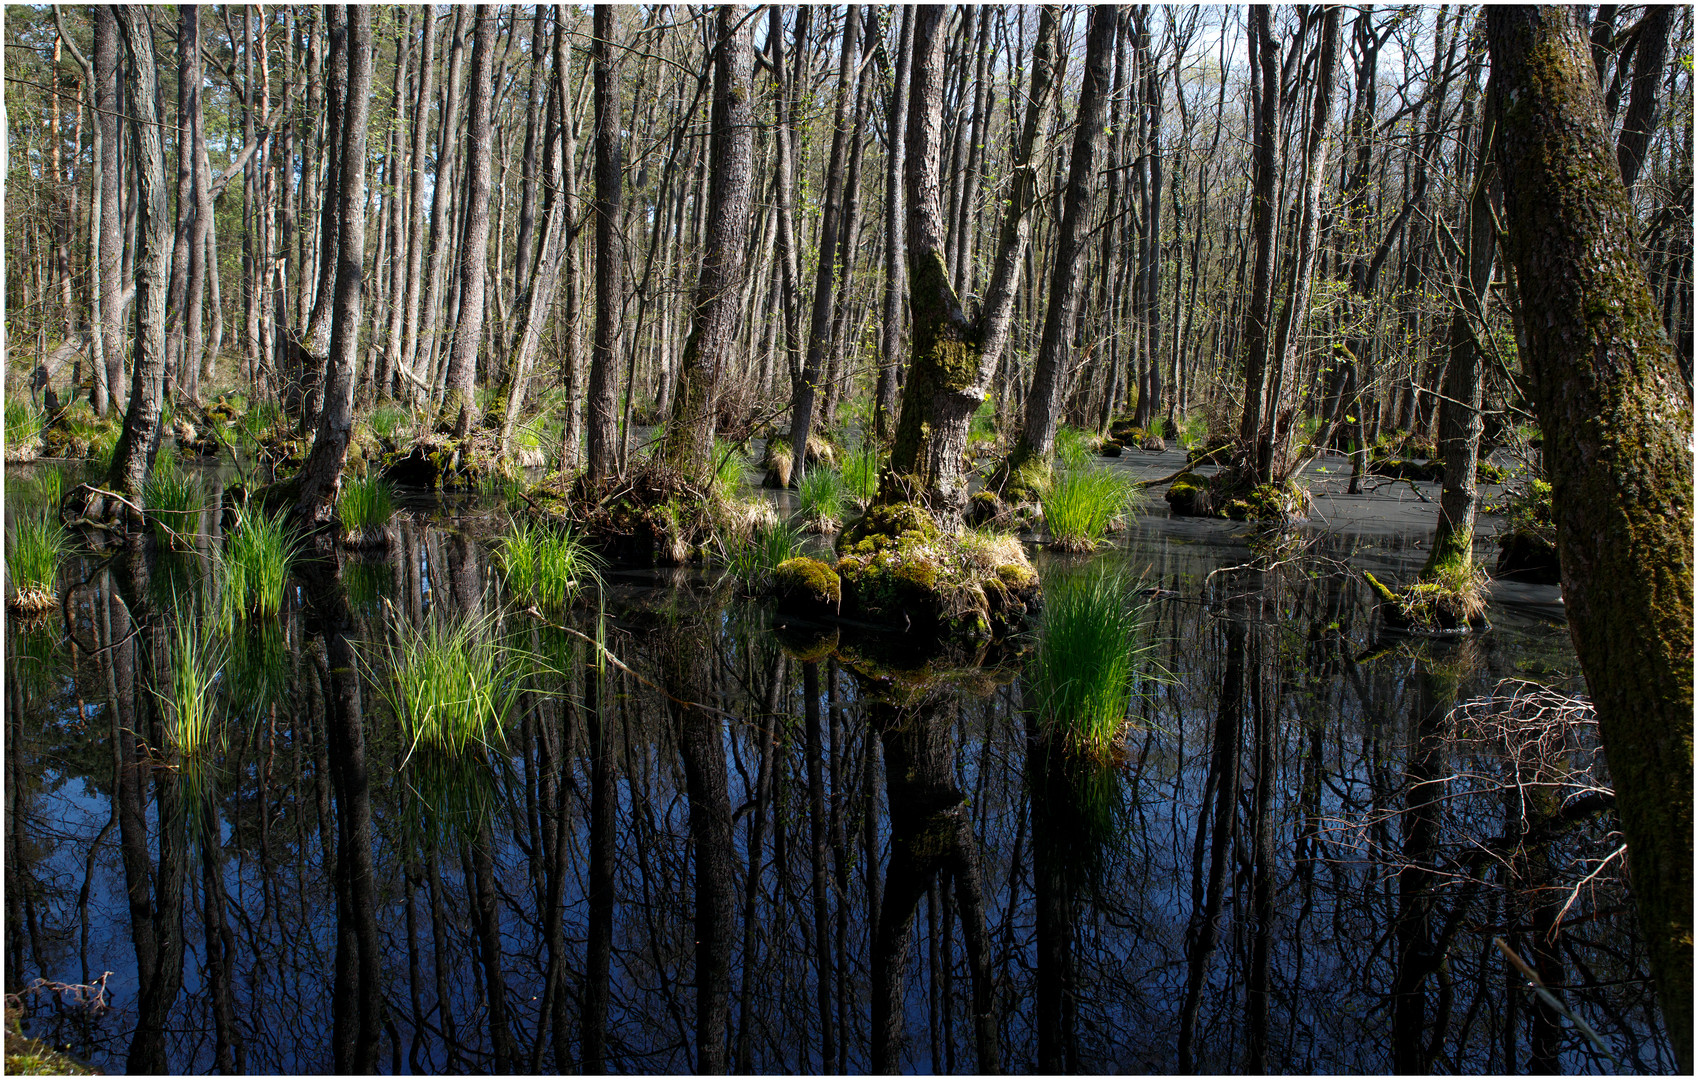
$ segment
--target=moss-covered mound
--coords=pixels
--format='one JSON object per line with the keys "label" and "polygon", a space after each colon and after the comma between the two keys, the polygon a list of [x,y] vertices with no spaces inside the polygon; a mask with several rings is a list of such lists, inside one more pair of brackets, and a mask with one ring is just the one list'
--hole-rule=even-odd
{"label": "moss-covered mound", "polygon": [[41,1040],[26,1036],[22,1033],[20,1018],[15,1009],[7,1008],[5,1016],[4,1070],[7,1074],[60,1076],[71,1075],[100,1075],[96,1069]]}
{"label": "moss-covered mound", "polygon": [[1164,497],[1174,514],[1182,516],[1215,516],[1210,495],[1211,478],[1192,471],[1187,471],[1174,479]]}
{"label": "moss-covered mound", "polygon": [[811,557],[799,556],[780,563],[773,572],[771,589],[781,614],[794,614],[809,618],[829,617],[838,613],[841,605],[842,591],[838,573],[829,565]]}
{"label": "moss-covered mound", "polygon": [[842,585],[842,612],[846,617],[967,641],[988,640],[1021,628],[1037,607],[1040,595],[1038,577],[1016,536],[942,531],[924,508],[909,502],[874,507],[840,536],[838,572]]}
{"label": "moss-covered mound", "polygon": [[[455,440],[450,435],[437,433],[427,434],[405,445],[396,445],[383,440],[371,452],[382,478],[399,485],[430,488],[467,488],[475,486],[481,477],[504,471],[505,466],[496,450],[496,433],[479,429],[463,440]],[[360,447],[350,444],[350,458],[359,456]]]}
{"label": "moss-covered mound", "polygon": [[1233,452],[1233,443],[1227,442],[1212,446],[1200,444],[1187,451],[1186,459],[1189,466],[1214,465],[1223,467],[1230,463]]}
{"label": "moss-covered mound", "polygon": [[1117,439],[1111,438],[1103,441],[1098,448],[1099,455],[1104,457],[1117,458],[1123,456],[1124,448],[1122,442]]}
{"label": "moss-covered mound", "polygon": [[1381,601],[1381,611],[1388,625],[1397,629],[1431,633],[1466,632],[1470,627],[1484,625],[1486,606],[1483,574],[1477,567],[1466,565],[1447,569],[1435,576],[1395,591],[1379,581],[1372,573],[1364,572],[1364,578]]}
{"label": "moss-covered mound", "polygon": [[1165,496],[1172,512],[1177,515],[1227,518],[1231,520],[1286,524],[1306,519],[1312,505],[1306,490],[1290,480],[1246,486],[1227,473],[1207,477],[1189,470],[1173,480]]}
{"label": "moss-covered mound", "polygon": [[630,476],[607,479],[591,488],[581,474],[555,473],[526,490],[520,510],[546,520],[570,525],[595,553],[613,565],[678,566],[706,558],[719,542],[727,543],[772,520],[771,508],[745,501],[723,499],[710,490],[700,489],[678,472],[658,461],[642,461]]}

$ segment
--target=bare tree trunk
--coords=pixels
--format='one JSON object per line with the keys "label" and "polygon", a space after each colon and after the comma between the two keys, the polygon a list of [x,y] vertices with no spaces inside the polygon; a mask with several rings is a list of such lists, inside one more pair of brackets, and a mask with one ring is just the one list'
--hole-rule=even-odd
{"label": "bare tree trunk", "polygon": [[1648,5],[1638,29],[1629,102],[1616,150],[1619,169],[1630,199],[1658,120],[1657,88],[1662,78],[1673,7],[1661,5]]}
{"label": "bare tree trunk", "polygon": [[104,376],[99,382],[105,393],[96,400],[96,412],[104,416],[119,394],[123,375],[123,317],[119,300],[123,242],[123,217],[119,193],[118,64],[119,28],[113,5],[104,4],[93,7],[96,123],[102,149],[99,168],[100,180],[99,277],[101,333],[104,347]]}
{"label": "bare tree trunk", "polygon": [[119,494],[139,494],[158,448],[165,359],[165,309],[169,270],[170,242],[164,157],[157,105],[158,75],[151,25],[146,8],[136,5],[119,5],[118,18],[130,57],[127,112],[135,118],[130,130],[139,191],[134,201],[137,209],[136,303],[138,319],[129,403],[106,483]]}
{"label": "bare tree trunk", "polygon": [[1114,5],[1092,7],[1087,34],[1087,51],[1064,207],[1057,239],[1057,250],[1042,340],[1026,407],[1025,427],[1010,459],[1016,463],[1033,458],[1047,459],[1052,452],[1058,409],[1067,377],[1069,342],[1082,288],[1080,263],[1085,252],[1095,172],[1095,157],[1104,124],[1107,100],[1112,88],[1112,63],[1119,8]]}
{"label": "bare tree trunk", "polygon": [[409,398],[415,397],[418,374],[417,359],[424,245],[425,187],[423,181],[429,105],[434,92],[434,45],[436,25],[434,6],[427,5],[419,9],[424,31],[419,53],[419,74],[411,138],[410,171],[413,181],[407,224],[407,256],[405,276],[403,338],[397,364],[403,379],[415,385],[405,388]]}
{"label": "bare tree trunk", "polygon": [[939,170],[941,149],[942,9],[920,7],[915,24],[905,158],[908,212],[906,233],[912,319],[911,362],[892,449],[890,472],[881,480],[880,501],[922,498],[935,513],[951,519],[959,514],[966,497],[962,460],[968,427],[1006,341],[1036,187],[1035,159],[1048,114],[1056,20],[1054,9],[1045,7],[1035,52],[1032,90],[1018,150],[1010,168],[1012,181],[985,306],[977,326],[967,320],[949,283],[945,258]]}
{"label": "bare tree trunk", "polygon": [[671,417],[663,437],[661,453],[669,464],[699,481],[711,477],[719,387],[735,347],[742,312],[739,306],[748,229],[753,160],[752,57],[744,9],[724,4],[717,9],[719,42],[716,46],[706,229],[690,335],[685,345]]}
{"label": "bare tree trunk", "polygon": [[592,487],[613,473],[616,449],[614,377],[619,359],[624,255],[619,219],[622,183],[619,74],[613,62],[613,10],[601,5],[595,9],[592,51],[595,79],[596,168],[593,214],[596,221],[595,277],[596,281],[595,337],[588,381],[586,469],[585,480]]}
{"label": "bare tree trunk", "polygon": [[1255,476],[1258,436],[1263,427],[1266,375],[1270,359],[1269,325],[1272,305],[1272,286],[1277,228],[1276,184],[1280,169],[1278,144],[1280,83],[1278,54],[1271,33],[1268,8],[1252,6],[1249,10],[1255,117],[1253,181],[1249,229],[1255,252],[1249,305],[1244,318],[1245,405],[1240,430],[1240,449],[1248,475]]}
{"label": "bare tree trunk", "polygon": [[443,294],[448,261],[455,242],[455,234],[450,222],[451,191],[457,139],[458,111],[462,88],[465,30],[468,7],[456,7],[454,28],[451,35],[447,82],[441,108],[442,121],[438,132],[430,242],[431,255],[423,318],[427,329],[415,343],[415,352],[410,365],[427,397],[433,391],[442,319],[444,311]]}
{"label": "bare tree trunk", "polygon": [[1465,244],[1450,329],[1449,356],[1438,414],[1439,439],[1445,470],[1437,523],[1424,573],[1429,574],[1452,565],[1468,566],[1472,561],[1477,486],[1476,471],[1483,423],[1479,412],[1482,404],[1481,351],[1477,335],[1485,332],[1485,315],[1496,252],[1496,232],[1490,187],[1496,183],[1491,159],[1497,103],[1491,99],[1495,88],[1489,87],[1474,167],[1474,187],[1466,210]]}
{"label": "bare tree trunk", "polygon": [[490,178],[493,143],[492,112],[494,48],[496,33],[496,13],[493,5],[477,5],[472,58],[471,106],[468,117],[468,156],[466,226],[461,256],[460,304],[441,417],[456,415],[452,434],[457,441],[467,438],[477,409],[474,394],[474,381],[485,316],[486,267],[488,260]]}
{"label": "bare tree trunk", "polygon": [[791,484],[798,486],[805,472],[807,445],[812,423],[815,397],[830,336],[830,318],[839,262],[842,256],[845,154],[850,133],[851,81],[854,75],[859,41],[859,5],[848,5],[841,42],[837,97],[831,150],[825,181],[825,202],[820,229],[814,291],[806,354],[801,375],[793,395],[790,441],[792,448]]}
{"label": "bare tree trunk", "polygon": [[1628,847],[1636,905],[1679,1071],[1692,1070],[1692,516],[1691,395],[1676,365],[1635,248],[1634,216],[1618,168],[1611,165],[1604,118],[1570,8],[1488,7],[1487,35],[1502,108],[1497,133],[1507,224],[1506,251],[1519,284],[1526,343],[1524,355],[1543,432],[1570,630],[1594,702]]}
{"label": "bare tree trunk", "polygon": [[887,113],[888,147],[886,158],[886,200],[885,207],[886,275],[879,375],[875,396],[875,432],[881,442],[888,437],[895,408],[904,315],[905,243],[903,228],[905,213],[903,180],[909,74],[912,52],[914,5],[904,5],[894,77]]}
{"label": "bare tree trunk", "polygon": [[1268,388],[1257,445],[1256,476],[1266,481],[1287,463],[1283,461],[1289,418],[1280,416],[1286,381],[1295,368],[1299,339],[1306,323],[1319,235],[1321,188],[1326,167],[1334,81],[1338,65],[1341,9],[1330,6],[1321,16],[1321,39],[1313,93],[1313,111],[1306,135],[1304,179],[1302,185],[1299,233],[1290,289],[1272,355],[1275,365],[1266,379]]}
{"label": "bare tree trunk", "polygon": [[341,144],[337,147],[339,187],[335,192],[338,262],[335,280],[335,300],[323,406],[313,446],[301,475],[301,485],[295,512],[303,522],[316,525],[328,523],[333,512],[353,422],[352,410],[362,308],[363,260],[365,240],[365,170],[372,76],[372,8],[368,5],[349,5],[345,10],[346,29],[332,7],[332,35],[346,33],[348,40],[344,48],[347,70]]}

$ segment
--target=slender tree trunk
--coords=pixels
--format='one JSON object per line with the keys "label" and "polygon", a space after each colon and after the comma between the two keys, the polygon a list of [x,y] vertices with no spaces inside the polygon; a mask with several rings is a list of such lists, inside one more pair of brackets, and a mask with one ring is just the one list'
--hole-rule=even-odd
{"label": "slender tree trunk", "polygon": [[814,403],[830,337],[830,315],[842,252],[845,156],[850,135],[851,81],[855,73],[859,37],[859,6],[851,3],[847,8],[841,42],[837,97],[830,157],[824,183],[825,204],[821,221],[811,317],[804,366],[793,396],[790,440],[792,449],[791,483],[798,486],[805,473],[807,446],[813,418]]}
{"label": "slender tree trunk", "polygon": [[462,95],[464,39],[468,7],[457,7],[449,47],[448,77],[442,101],[431,217],[430,248],[431,255],[422,317],[425,321],[410,365],[427,397],[434,389],[439,340],[444,310],[443,293],[445,286],[446,270],[455,240],[450,211],[457,137],[459,101]]}
{"label": "slender tree trunk", "polygon": [[426,189],[424,182],[427,123],[430,103],[434,93],[434,45],[436,26],[434,5],[426,5],[419,9],[424,31],[419,51],[419,73],[411,136],[410,172],[413,182],[407,222],[407,253],[405,277],[403,338],[397,364],[403,379],[414,384],[406,388],[407,397],[415,398],[418,379],[417,359],[424,245],[423,241]]}
{"label": "slender tree trunk", "polygon": [[706,228],[690,335],[685,345],[671,417],[663,437],[661,454],[668,463],[701,482],[712,475],[715,427],[720,384],[732,360],[742,314],[739,304],[747,239],[753,162],[752,56],[744,9],[724,4],[717,9],[718,39],[714,60],[714,86]]}
{"label": "slender tree trunk", "polygon": [[1679,1071],[1693,1068],[1692,1039],[1692,594],[1692,399],[1676,364],[1634,246],[1634,215],[1611,154],[1599,99],[1570,8],[1488,7],[1487,36],[1502,106],[1497,133],[1507,224],[1506,251],[1519,285],[1526,363],[1542,428],[1570,630],[1594,702],[1628,847],[1636,905]]}
{"label": "slender tree trunk", "polygon": [[889,436],[895,408],[905,306],[904,281],[906,277],[904,223],[905,214],[903,181],[909,73],[912,53],[914,5],[903,5],[901,9],[901,29],[893,83],[887,111],[888,148],[886,158],[885,240],[886,244],[885,270],[886,274],[879,374],[875,397],[875,432],[881,442]]}
{"label": "slender tree trunk", "polygon": [[595,81],[596,169],[592,213],[596,222],[595,276],[596,280],[595,336],[588,381],[586,469],[585,481],[592,488],[613,473],[616,449],[614,377],[619,359],[624,256],[620,219],[622,177],[619,74],[613,60],[613,9],[600,5],[595,9],[592,51]]}
{"label": "slender tree trunk", "polygon": [[1016,464],[1032,458],[1047,459],[1052,452],[1058,411],[1067,376],[1069,344],[1082,285],[1081,262],[1085,252],[1095,173],[1095,158],[1105,120],[1106,104],[1112,88],[1112,63],[1119,8],[1113,5],[1092,7],[1087,32],[1087,54],[1063,212],[1057,238],[1057,250],[1042,340],[1027,402],[1024,428],[1011,458]]}
{"label": "slender tree trunk", "polygon": [[473,388],[486,311],[486,272],[489,250],[489,211],[493,141],[493,52],[496,34],[496,11],[493,5],[477,5],[472,58],[471,105],[468,117],[468,154],[466,226],[461,255],[460,303],[441,417],[455,416],[453,438],[463,441],[468,435],[477,410]]}
{"label": "slender tree trunk", "polygon": [[1474,170],[1473,192],[1467,207],[1465,228],[1466,244],[1457,285],[1456,303],[1450,326],[1449,356],[1438,414],[1439,440],[1445,471],[1436,528],[1424,572],[1430,574],[1446,567],[1471,564],[1477,492],[1476,470],[1483,423],[1480,412],[1482,402],[1481,351],[1477,335],[1486,331],[1485,315],[1496,252],[1496,231],[1490,188],[1496,182],[1491,159],[1497,103],[1492,100],[1493,88],[1489,87]]}
{"label": "slender tree trunk", "polygon": [[1269,8],[1252,6],[1249,11],[1255,118],[1253,179],[1249,229],[1255,251],[1249,306],[1244,318],[1245,405],[1240,430],[1240,453],[1244,456],[1245,474],[1262,481],[1267,476],[1256,477],[1255,464],[1259,459],[1258,438],[1264,422],[1265,382],[1270,360],[1269,328],[1278,213],[1275,194],[1279,168],[1278,144],[1280,83],[1279,60],[1269,24]]}
{"label": "slender tree trunk", "polygon": [[331,520],[353,423],[353,399],[362,311],[363,258],[365,243],[365,170],[372,76],[372,8],[368,5],[349,5],[346,9],[346,30],[337,25],[337,16],[332,14],[332,34],[347,33],[344,117],[338,167],[339,187],[335,192],[338,264],[335,279],[335,299],[323,405],[313,446],[304,468],[295,512],[303,522],[321,526]]}
{"label": "slender tree trunk", "polygon": [[100,299],[98,331],[103,338],[104,373],[97,385],[96,411],[104,417],[121,392],[123,372],[123,316],[118,297],[121,285],[123,215],[119,195],[118,61],[119,29],[114,6],[103,4],[93,7],[96,124],[101,148],[99,174],[98,284]]}
{"label": "slender tree trunk", "polygon": [[130,130],[138,189],[134,203],[137,209],[136,303],[137,320],[129,402],[107,481],[109,489],[124,495],[139,495],[158,447],[165,361],[165,311],[169,272],[170,242],[164,157],[157,100],[159,84],[151,26],[146,8],[135,5],[118,5],[118,19],[129,55],[128,114],[135,118]]}

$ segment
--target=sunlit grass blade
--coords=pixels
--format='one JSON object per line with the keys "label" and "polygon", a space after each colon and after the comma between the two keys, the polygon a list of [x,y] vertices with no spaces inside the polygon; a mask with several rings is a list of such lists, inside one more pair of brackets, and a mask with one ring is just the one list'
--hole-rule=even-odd
{"label": "sunlit grass blade", "polygon": [[833,532],[840,527],[844,514],[845,490],[842,476],[836,469],[817,465],[805,474],[798,489],[799,515],[806,524],[820,532]]}
{"label": "sunlit grass blade", "polygon": [[1107,469],[1085,467],[1060,471],[1039,497],[1046,525],[1050,533],[1052,546],[1069,551],[1087,551],[1094,547],[1104,536],[1115,519],[1135,506],[1140,492],[1131,481]]}
{"label": "sunlit grass blade", "polygon": [[28,614],[51,610],[55,603],[55,587],[59,563],[70,550],[69,538],[50,509],[19,517],[8,540],[5,558],[6,572],[14,593],[8,601],[14,610]]}
{"label": "sunlit grass blade", "polygon": [[215,743],[216,688],[223,661],[223,654],[213,635],[205,633],[192,616],[192,605],[180,602],[174,605],[176,611],[168,641],[163,678],[153,689],[163,711],[165,729],[170,745],[186,759],[211,752]]}
{"label": "sunlit grass blade", "polygon": [[1100,757],[1107,754],[1125,725],[1135,677],[1154,646],[1143,637],[1144,608],[1133,603],[1129,581],[1115,573],[1095,573],[1049,583],[1046,589],[1044,621],[1030,671],[1041,724],[1071,748]]}
{"label": "sunlit grass blade", "polygon": [[456,755],[475,745],[494,746],[504,742],[503,726],[524,686],[522,675],[542,665],[538,659],[498,638],[493,616],[430,618],[421,629],[403,623],[387,650],[388,677],[380,679],[383,694],[402,725],[412,751],[421,747]]}
{"label": "sunlit grass blade", "polygon": [[800,553],[801,537],[798,531],[781,521],[757,526],[744,541],[736,546],[731,554],[728,570],[750,594],[760,593],[770,582],[776,566]]}
{"label": "sunlit grass blade", "polygon": [[287,524],[286,510],[268,515],[251,509],[227,537],[222,558],[223,600],[233,617],[272,617],[280,610],[289,573],[295,559],[297,546]]}
{"label": "sunlit grass blade", "polygon": [[586,588],[599,580],[594,556],[574,533],[521,520],[499,542],[495,553],[496,561],[511,594],[517,599],[546,611],[557,611],[563,608]]}
{"label": "sunlit grass blade", "polygon": [[181,471],[171,457],[161,454],[143,487],[143,504],[159,542],[182,548],[192,545],[204,503],[204,497],[198,479]]}
{"label": "sunlit grass blade", "polygon": [[384,480],[370,476],[344,481],[337,503],[337,514],[344,531],[343,544],[353,547],[381,546],[384,542],[384,533],[395,513],[393,486]]}

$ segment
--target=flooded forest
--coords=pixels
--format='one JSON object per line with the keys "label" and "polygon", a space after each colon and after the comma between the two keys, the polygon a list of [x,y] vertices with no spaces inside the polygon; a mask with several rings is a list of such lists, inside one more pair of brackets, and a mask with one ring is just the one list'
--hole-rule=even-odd
{"label": "flooded forest", "polygon": [[1693,1067],[1693,8],[1686,6],[11,5],[4,7],[4,1069],[24,1073],[1689,1073]]}

